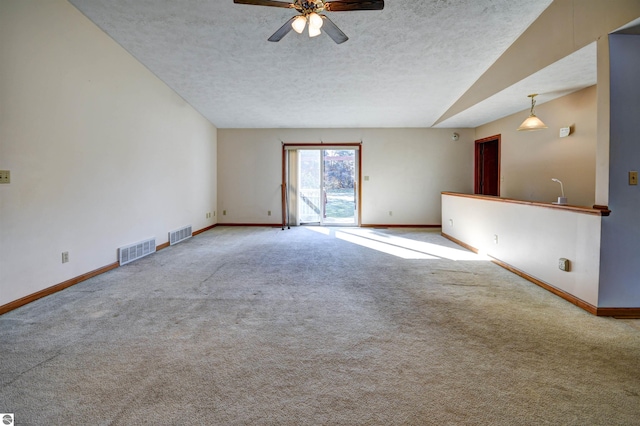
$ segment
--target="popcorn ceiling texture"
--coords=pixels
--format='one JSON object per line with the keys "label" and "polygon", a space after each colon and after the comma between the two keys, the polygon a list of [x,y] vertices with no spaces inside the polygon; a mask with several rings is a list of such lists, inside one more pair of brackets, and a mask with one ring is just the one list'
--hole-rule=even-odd
{"label": "popcorn ceiling texture", "polygon": [[434,127],[476,127],[502,117],[508,116],[515,111],[526,110],[525,115],[530,107],[530,99],[525,98],[528,94],[541,92],[535,101],[538,105],[545,102],[593,85],[597,84],[597,54],[596,43],[594,42],[585,47],[511,86],[447,120]]}
{"label": "popcorn ceiling texture", "polygon": [[[409,1],[387,0],[383,11],[327,12],[328,16],[350,37],[348,42],[338,46],[325,34],[312,39],[305,34],[299,35],[292,31],[280,43],[270,43],[266,39],[296,13],[288,9],[233,4],[232,0],[187,0],[178,2],[166,0],[122,0],[111,2],[99,0],[69,0],[75,6],[219,128],[394,127],[429,127],[443,114],[550,4],[552,0],[419,0]],[[475,124],[476,116],[466,120],[458,120],[455,125]]]}

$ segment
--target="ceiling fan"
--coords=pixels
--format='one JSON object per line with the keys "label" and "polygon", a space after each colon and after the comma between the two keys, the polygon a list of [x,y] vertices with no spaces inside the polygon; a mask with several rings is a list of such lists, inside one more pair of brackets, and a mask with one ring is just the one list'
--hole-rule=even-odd
{"label": "ceiling fan", "polygon": [[298,33],[302,33],[307,25],[310,38],[321,34],[321,27],[338,44],[344,43],[348,38],[327,16],[321,13],[326,12],[369,10],[382,10],[384,7],[384,0],[296,0],[292,2],[277,1],[271,0],[234,0],[234,3],[239,4],[255,5],[295,9],[301,15],[294,16],[272,35],[268,40],[272,42],[278,42],[293,29]]}

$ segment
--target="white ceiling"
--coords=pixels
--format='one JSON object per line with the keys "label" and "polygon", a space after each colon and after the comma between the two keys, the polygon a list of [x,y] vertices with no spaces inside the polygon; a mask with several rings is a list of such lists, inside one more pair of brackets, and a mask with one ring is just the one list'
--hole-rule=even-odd
{"label": "white ceiling", "polygon": [[548,101],[596,84],[597,76],[597,46],[594,42],[549,66],[475,105],[451,118],[440,123],[436,127],[452,128],[459,127],[476,127],[521,110],[530,108],[531,102],[526,96],[533,93],[539,94],[536,98],[536,104],[541,104]]}
{"label": "white ceiling", "polygon": [[[326,34],[313,38],[291,32],[279,43],[268,42],[267,38],[295,14],[294,10],[234,4],[232,0],[69,0],[82,12],[219,128],[431,127],[466,91],[546,8],[553,0],[387,0],[383,11],[331,12],[326,13],[351,39],[338,46]],[[541,93],[538,103],[596,83],[595,46],[589,46],[437,126],[442,127],[473,127],[528,108],[527,93]]]}

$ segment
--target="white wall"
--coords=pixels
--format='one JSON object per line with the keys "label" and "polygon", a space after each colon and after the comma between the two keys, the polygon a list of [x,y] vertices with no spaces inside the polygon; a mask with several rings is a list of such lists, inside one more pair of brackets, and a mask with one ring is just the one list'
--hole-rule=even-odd
{"label": "white wall", "polygon": [[[216,210],[216,128],[67,2],[63,0],[0,1],[0,169],[11,171],[11,183],[0,187],[0,306],[61,282],[115,262],[117,247],[155,235],[158,245],[167,241],[167,231],[190,224],[197,230],[214,223],[205,213]],[[70,263],[61,264],[62,251],[69,251]]]}
{"label": "white wall", "polygon": [[[282,143],[337,143],[362,142],[362,176],[369,176],[369,181],[362,181],[362,224],[439,225],[441,221],[440,191],[472,192],[474,130],[470,129],[455,129],[460,135],[460,141],[451,141],[453,130],[447,129],[218,129],[218,206],[220,223],[280,223],[281,202],[280,187],[281,181]],[[266,216],[271,209],[273,217]]]}
{"label": "white wall", "polygon": [[[442,195],[443,232],[542,281],[597,307],[598,303],[601,217],[558,209],[447,195]],[[558,269],[558,261],[561,257],[571,260],[571,272],[565,272]],[[499,242],[495,243],[496,234]]]}
{"label": "white wall", "polygon": [[[556,177],[562,181],[569,204],[590,207],[595,205],[597,126],[596,85],[574,93],[543,104],[536,105],[536,115],[544,121],[548,129],[531,132],[520,132],[516,130],[529,113],[529,109],[476,128],[476,140],[501,133],[501,174],[504,179],[501,185],[501,197],[531,201],[550,202],[556,199],[560,194],[560,185],[550,180]],[[559,138],[559,128],[572,125],[573,132],[568,138]],[[530,100],[523,96],[523,107]]]}

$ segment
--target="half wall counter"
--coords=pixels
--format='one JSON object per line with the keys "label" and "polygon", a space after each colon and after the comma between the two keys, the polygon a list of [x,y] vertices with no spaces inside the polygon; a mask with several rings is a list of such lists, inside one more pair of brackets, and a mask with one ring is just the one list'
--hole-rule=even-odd
{"label": "half wall counter", "polygon": [[525,201],[489,196],[442,192],[442,235],[447,238],[471,250],[488,255],[500,265],[592,313],[597,315],[599,281],[601,228],[602,215],[608,215],[608,210],[566,205]]}

